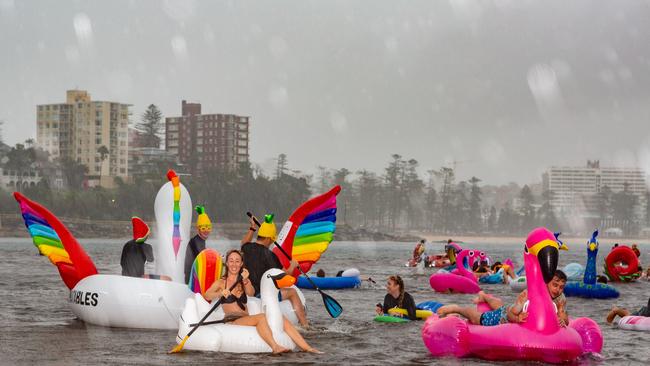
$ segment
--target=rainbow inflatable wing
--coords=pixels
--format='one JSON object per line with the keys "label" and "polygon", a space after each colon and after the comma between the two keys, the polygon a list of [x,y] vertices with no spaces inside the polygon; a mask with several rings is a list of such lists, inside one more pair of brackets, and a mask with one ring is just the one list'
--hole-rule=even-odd
{"label": "rainbow inflatable wing", "polygon": [[66,227],[51,213],[41,205],[28,199],[19,192],[14,192],[14,196],[19,204],[25,224],[33,240],[34,245],[39,249],[40,254],[46,256],[58,268],[61,278],[70,290],[82,279],[98,273],[95,265]]}
{"label": "rainbow inflatable wing", "polygon": [[219,280],[221,277],[223,266],[221,255],[215,249],[208,248],[201,251],[197,256],[192,266],[190,278],[188,285],[193,292],[205,295],[205,293],[215,281]]}
{"label": "rainbow inflatable wing", "polygon": [[[333,234],[335,230],[336,214],[336,197],[342,188],[337,185],[329,191],[307,201],[294,211],[279,233],[277,243],[298,262],[303,271],[307,272],[319,259],[322,253],[326,250],[333,239]],[[274,252],[286,268],[290,262],[278,248],[274,248]],[[294,275],[298,275],[300,271],[296,268]]]}

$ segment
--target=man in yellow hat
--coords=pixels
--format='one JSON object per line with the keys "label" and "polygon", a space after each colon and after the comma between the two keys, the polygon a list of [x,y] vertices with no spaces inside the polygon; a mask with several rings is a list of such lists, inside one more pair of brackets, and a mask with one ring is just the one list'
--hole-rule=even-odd
{"label": "man in yellow hat", "polygon": [[205,212],[205,208],[197,204],[196,211],[198,214],[196,225],[198,234],[191,238],[188,244],[186,251],[184,267],[185,279],[185,283],[189,283],[192,266],[196,257],[201,251],[205,249],[206,245],[205,243],[212,230],[212,225],[209,217]]}
{"label": "man in yellow hat", "polygon": [[[249,229],[241,241],[244,260],[244,266],[249,272],[249,278],[255,289],[255,296],[259,297],[261,277],[268,269],[275,268],[282,269],[288,274],[292,274],[295,269],[298,265],[296,261],[292,259],[288,268],[283,268],[282,264],[275,254],[269,249],[276,239],[277,233],[276,227],[273,221],[274,214],[269,214],[264,216],[264,221],[258,229],[253,218],[251,216]],[[300,323],[304,328],[309,326],[301,299],[294,288],[282,288],[280,292],[282,300],[290,300]],[[256,242],[252,241],[255,231],[258,231]]]}

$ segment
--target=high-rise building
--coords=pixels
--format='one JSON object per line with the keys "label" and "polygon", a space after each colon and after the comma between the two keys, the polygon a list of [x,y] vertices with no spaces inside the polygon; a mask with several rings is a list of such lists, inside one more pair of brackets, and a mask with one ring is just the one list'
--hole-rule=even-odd
{"label": "high-rise building", "polygon": [[213,168],[237,169],[241,163],[247,163],[249,158],[249,127],[250,117],[230,114],[201,114],[201,103],[188,103],[183,99],[182,104],[182,116],[165,118],[165,147],[168,152],[178,155],[179,163],[186,165],[193,171],[198,171]]}
{"label": "high-rise building", "polygon": [[627,185],[627,190],[637,196],[640,204],[636,207],[640,214],[645,208],[645,196],[647,191],[646,180],[646,173],[643,169],[634,167],[600,167],[599,161],[588,161],[587,166],[579,167],[550,167],[543,176],[544,189],[553,192],[551,204],[554,210],[561,212],[574,212],[579,211],[586,216],[598,217],[598,195],[607,186],[612,193],[623,191]]}
{"label": "high-rise building", "polygon": [[130,105],[121,103],[104,101],[92,101],[88,92],[81,90],[68,90],[65,103],[37,105],[37,145],[49,152],[51,159],[71,159],[88,167],[87,180],[89,186],[100,185],[104,187],[111,187],[115,185],[114,178],[119,177],[123,179],[128,178],[128,128],[130,112]]}

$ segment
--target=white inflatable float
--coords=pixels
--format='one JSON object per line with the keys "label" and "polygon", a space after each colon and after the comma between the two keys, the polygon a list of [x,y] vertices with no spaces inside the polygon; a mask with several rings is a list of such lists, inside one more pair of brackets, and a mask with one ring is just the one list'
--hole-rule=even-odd
{"label": "white inflatable float", "polygon": [[[260,337],[255,327],[220,323],[216,324],[201,326],[190,336],[184,345],[184,349],[193,350],[240,353],[269,353],[273,351]],[[283,274],[282,270],[273,268],[263,274],[261,282],[261,300],[253,297],[248,297],[247,307],[250,315],[254,315],[264,311],[275,340],[279,345],[292,350],[295,348],[295,344],[283,330],[283,315],[289,314],[288,318],[294,316],[293,323],[297,321],[291,305],[288,301],[278,302],[278,290],[274,284],[273,277]],[[198,323],[212,307],[206,302],[200,294],[196,294],[195,296],[187,299],[182,314],[176,340],[179,345],[193,327],[192,325]],[[215,321],[223,319],[224,313],[220,306],[205,321]],[[302,294],[298,289],[303,305],[305,300]]]}
{"label": "white inflatable float", "polygon": [[18,193],[13,194],[20,205],[25,222],[35,244],[43,255],[47,256],[58,269],[63,280],[71,290],[69,300],[73,313],[83,321],[101,326],[158,329],[177,329],[178,321],[186,299],[193,294],[184,282],[184,262],[185,248],[188,242],[192,215],[192,206],[189,193],[179,181],[175,173],[171,170],[168,174],[169,181],[159,191],[156,197],[155,206],[158,239],[154,246],[154,259],[156,274],[170,277],[172,281],[112,275],[98,274],[93,262],[63,224],[45,208]]}
{"label": "white inflatable float", "polygon": [[[72,311],[80,319],[91,324],[113,327],[156,329],[178,329],[178,321],[185,305],[185,300],[192,297],[193,293],[184,281],[184,259],[189,238],[192,215],[192,205],[190,195],[172,170],[167,175],[169,181],[162,186],[156,197],[154,205],[157,228],[157,239],[153,245],[155,274],[168,277],[172,281],[105,274],[99,274],[93,262],[81,246],[64,225],[44,207],[28,199],[18,192],[13,194],[19,203],[26,226],[41,254],[48,257],[58,269],[63,281],[70,289],[69,300]],[[298,322],[289,303],[283,306],[288,318],[294,323]],[[304,304],[302,292],[298,292]]]}

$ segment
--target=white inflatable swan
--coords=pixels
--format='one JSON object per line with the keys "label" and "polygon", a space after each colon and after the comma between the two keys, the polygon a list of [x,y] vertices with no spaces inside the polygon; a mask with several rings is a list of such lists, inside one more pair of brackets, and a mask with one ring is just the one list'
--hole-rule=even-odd
{"label": "white inflatable swan", "polygon": [[[255,327],[220,323],[220,324],[200,326],[185,343],[184,349],[195,350],[240,353],[272,353],[271,347],[262,340]],[[261,280],[261,297],[262,307],[266,315],[266,319],[273,333],[273,337],[278,344],[292,351],[296,346],[283,329],[283,313],[278,298],[278,290],[275,280],[283,275],[284,271],[273,268],[264,273]],[[207,311],[198,310],[197,302],[205,302],[199,293],[193,298],[186,299],[185,308],[181,316],[179,329],[176,341],[180,343],[193,327],[189,325],[197,323]],[[254,298],[249,297],[249,311],[258,309],[250,309],[250,305],[256,308]],[[214,316],[218,319],[223,317],[223,310],[219,309],[214,313],[221,313]],[[249,312],[253,314],[257,312]]]}

